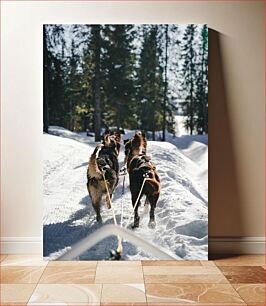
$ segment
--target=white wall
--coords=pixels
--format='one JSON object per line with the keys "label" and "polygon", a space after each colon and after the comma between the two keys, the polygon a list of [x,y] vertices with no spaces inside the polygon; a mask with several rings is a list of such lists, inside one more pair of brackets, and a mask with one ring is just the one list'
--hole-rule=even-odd
{"label": "white wall", "polygon": [[[265,235],[264,216],[264,134],[265,60],[264,1],[221,1],[133,2],[73,2],[6,1],[1,3],[2,10],[1,15],[1,108],[1,163],[2,167],[1,180],[1,228],[2,252],[23,252],[40,250],[42,231],[42,23],[206,23],[217,32],[210,32],[210,92],[209,96],[210,114],[210,192],[209,233],[215,243],[222,237],[245,237],[246,241],[262,243]],[[242,240],[237,238],[232,245]]]}

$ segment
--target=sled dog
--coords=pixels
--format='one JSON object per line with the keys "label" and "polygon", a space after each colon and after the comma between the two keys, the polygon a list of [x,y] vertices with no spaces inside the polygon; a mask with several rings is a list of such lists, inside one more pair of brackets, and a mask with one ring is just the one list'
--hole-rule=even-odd
{"label": "sled dog", "polygon": [[[119,170],[118,157],[117,143],[114,136],[106,135],[105,134],[104,139],[102,144],[97,145],[93,153],[90,158],[87,173],[87,187],[92,203],[92,205],[96,213],[96,220],[100,223],[102,223],[102,220],[100,212],[100,205],[102,197],[105,195],[107,206],[110,210],[111,204],[107,192],[106,183],[111,197],[118,183],[118,174]],[[105,177],[106,182],[105,184],[104,178]]]}
{"label": "sled dog", "polygon": [[135,136],[130,140],[126,142],[125,147],[125,152],[127,165],[127,169],[129,174],[131,197],[132,195],[132,204],[134,208],[136,202],[143,183],[144,178],[147,178],[137,204],[135,208],[133,228],[139,227],[139,222],[140,218],[138,214],[138,209],[140,205],[140,200],[143,195],[146,195],[146,200],[150,205],[150,218],[148,226],[153,229],[156,225],[155,220],[155,216],[154,214],[156,206],[160,193],[160,179],[155,166],[151,161],[151,157],[146,155],[147,143],[145,136],[140,132],[136,132]]}

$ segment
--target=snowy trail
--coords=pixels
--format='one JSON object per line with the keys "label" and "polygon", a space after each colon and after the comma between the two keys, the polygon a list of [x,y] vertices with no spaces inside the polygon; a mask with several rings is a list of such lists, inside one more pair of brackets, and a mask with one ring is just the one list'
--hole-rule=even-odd
{"label": "snowy trail", "polygon": [[[161,180],[162,190],[155,213],[157,226],[154,230],[148,228],[149,214],[144,205],[144,197],[140,211],[141,220],[139,229],[133,230],[136,234],[158,246],[173,256],[177,255],[185,259],[207,259],[208,228],[207,185],[207,178],[203,174],[207,169],[206,156],[207,145],[195,142],[191,146],[181,150],[176,144],[148,141],[148,153],[157,167]],[[89,157],[94,149],[95,145],[91,138],[84,135],[77,134],[55,127],[51,132],[62,137],[45,134],[44,139],[45,146],[44,177],[44,256],[53,259],[62,254],[75,243],[90,234],[100,227],[95,220],[95,216],[86,187],[86,171]],[[125,224],[132,210],[131,197],[127,175],[125,179],[125,192],[122,196],[123,177],[121,177],[113,198],[113,205],[115,209],[118,222],[120,224],[122,204],[124,209],[123,213],[124,217],[123,224]],[[108,259],[110,249],[116,249],[116,237],[109,237],[92,248],[82,255],[79,259]],[[146,254],[136,247],[125,241],[123,241],[123,259],[139,260],[144,259],[156,259],[150,254]],[[102,206],[103,224],[113,223],[111,211],[106,209],[105,202]],[[120,166],[123,166],[124,154],[122,146],[119,156]],[[195,147],[201,151],[200,158],[193,154]],[[126,134],[124,138],[128,138]]]}

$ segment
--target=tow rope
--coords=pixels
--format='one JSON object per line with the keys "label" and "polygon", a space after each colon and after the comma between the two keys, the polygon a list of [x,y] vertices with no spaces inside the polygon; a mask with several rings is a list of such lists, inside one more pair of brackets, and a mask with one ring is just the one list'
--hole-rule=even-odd
{"label": "tow rope", "polygon": [[[123,226],[123,204],[122,206],[121,217],[120,226],[125,229],[128,227],[131,221],[132,217],[134,213],[144,187],[146,181],[150,179],[147,173],[146,173],[142,176],[144,177],[138,196],[134,204],[132,213],[131,213],[127,222],[125,226]],[[121,258],[122,253],[123,249],[121,236],[117,235],[118,244],[116,250],[111,250],[111,259],[118,260]],[[109,190],[105,176],[104,171],[101,171],[103,176],[104,182],[106,189],[108,198],[112,212],[113,221],[116,226],[118,225],[113,205]]]}
{"label": "tow rope", "polygon": [[[121,211],[121,215],[120,226],[125,229],[128,227],[131,221],[133,214],[135,213],[135,209],[137,205],[143,190],[146,181],[150,179],[148,173],[144,173],[146,174],[143,174],[143,181],[137,198],[134,204],[132,213],[131,213],[127,222],[125,226],[123,226],[123,213],[124,207],[123,202],[122,200]],[[116,250],[112,250],[110,251],[111,255],[111,260],[118,260],[121,258],[123,249],[121,236],[117,235],[118,244]],[[117,222],[115,214],[111,197],[109,191],[105,176],[104,171],[101,170],[103,177],[108,197],[109,202],[111,207],[114,224],[117,226]],[[121,197],[124,193],[125,185],[125,177],[127,173],[126,164],[126,160],[125,163],[123,167],[120,171],[119,175],[124,177],[123,178],[122,191]],[[126,157],[128,158],[129,154],[129,152]]]}
{"label": "tow rope", "polygon": [[[121,197],[123,196],[125,187],[125,178],[127,171],[125,166],[120,170],[120,174],[118,175],[123,176],[123,180],[122,189]],[[124,207],[124,203],[122,199],[121,204],[121,213],[120,226],[123,227],[123,221]]]}
{"label": "tow rope", "polygon": [[[104,171],[102,171],[102,173],[108,197],[112,212],[113,220],[115,225],[117,226],[117,222],[113,206],[108,187],[105,176]],[[116,248],[115,254],[110,253],[116,258],[113,259],[120,259],[121,257],[122,251],[123,249],[122,244],[122,240],[120,236],[118,235],[117,234],[118,243],[117,250]]]}

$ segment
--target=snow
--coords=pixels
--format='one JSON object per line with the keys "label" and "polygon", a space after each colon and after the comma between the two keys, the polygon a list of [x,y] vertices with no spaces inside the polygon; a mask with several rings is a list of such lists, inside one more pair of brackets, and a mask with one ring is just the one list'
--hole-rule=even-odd
{"label": "snow", "polygon": [[[208,259],[208,247],[208,135],[193,136],[185,135],[173,138],[170,134],[167,134],[167,142],[148,141],[148,155],[152,155],[152,161],[156,164],[161,181],[161,194],[155,211],[156,229],[148,229],[149,214],[142,198],[142,207],[139,210],[141,219],[139,229],[134,229],[134,233],[154,244],[176,258],[189,259]],[[44,134],[44,171],[43,175],[44,211],[43,223],[44,227],[44,256],[50,259],[54,259],[68,250],[75,243],[100,228],[95,219],[95,213],[91,205],[86,186],[86,172],[89,158],[95,147],[95,143],[92,137],[87,137],[85,133],[74,133],[62,128],[53,126],[49,130],[50,134]],[[113,198],[113,204],[119,225],[121,221],[121,209],[123,205],[123,224],[125,225],[132,211],[131,197],[129,187],[128,174],[125,178],[125,193],[122,194],[123,177],[121,177]],[[82,260],[94,260],[108,259],[110,249],[115,249],[117,245],[117,238],[112,236],[99,243],[78,258]],[[151,254],[145,253],[137,247],[123,240],[123,260],[157,259]],[[111,210],[107,210],[103,201],[102,210],[103,224],[113,224]],[[120,166],[123,167],[124,154],[122,145],[119,156]],[[135,133],[127,130],[124,139],[131,137]]]}
{"label": "snow", "polygon": [[184,126],[185,121],[185,117],[181,115],[176,115],[175,118],[175,126],[176,136],[180,136],[179,137],[183,135],[187,135],[188,133]]}

